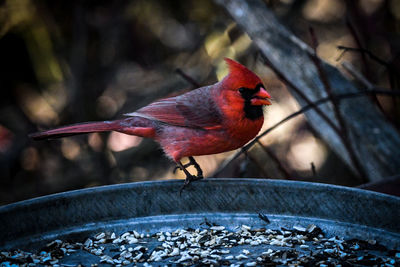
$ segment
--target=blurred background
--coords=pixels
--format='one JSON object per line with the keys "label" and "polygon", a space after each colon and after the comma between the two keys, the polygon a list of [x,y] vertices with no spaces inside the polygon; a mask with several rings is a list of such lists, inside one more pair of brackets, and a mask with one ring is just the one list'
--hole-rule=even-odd
{"label": "blurred background", "polygon": [[[261,60],[257,49],[249,38],[220,6],[209,0],[195,0],[67,1],[1,0],[0,7],[0,205],[57,192],[101,185],[139,181],[185,178],[181,171],[173,172],[174,164],[165,157],[157,144],[151,140],[114,133],[91,134],[55,140],[35,142],[27,138],[29,133],[71,123],[119,118],[157,99],[194,89],[191,79],[201,85],[212,84],[228,73],[222,57],[234,58],[259,74],[274,100],[273,105],[266,108],[264,130],[300,108],[285,86]],[[398,88],[399,77],[393,74],[399,65],[400,0],[271,0],[265,2],[288,28],[306,43],[310,43],[308,28],[313,27],[318,37],[317,54],[331,64],[339,67],[341,62],[350,61],[373,83],[386,88]],[[305,117],[301,116],[289,121],[261,139],[262,146],[258,144],[218,173],[217,177],[251,177],[302,180],[353,186],[361,182],[328,147],[309,126]],[[207,176],[211,176],[233,152],[196,158]],[[386,116],[399,126],[400,106],[390,97],[378,97]],[[356,52],[343,53],[337,46],[357,47],[359,42],[386,64],[362,57]]]}

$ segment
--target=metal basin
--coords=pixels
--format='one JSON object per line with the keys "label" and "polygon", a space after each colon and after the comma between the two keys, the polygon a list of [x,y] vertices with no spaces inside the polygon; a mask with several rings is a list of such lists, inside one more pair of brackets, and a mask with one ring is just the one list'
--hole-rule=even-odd
{"label": "metal basin", "polygon": [[256,179],[206,179],[192,184],[179,195],[182,180],[133,183],[99,187],[68,192],[42,197],[0,207],[0,251],[18,248],[32,250],[39,249],[48,242],[55,239],[81,240],[94,233],[106,231],[120,233],[134,229],[139,232],[152,233],[163,231],[172,231],[178,228],[196,228],[206,219],[211,222],[231,228],[244,224],[259,228],[267,224],[258,217],[259,212],[266,215],[270,221],[268,228],[292,227],[298,225],[316,224],[327,234],[332,236],[337,235],[349,239],[353,238],[374,239],[391,249],[400,249],[400,198],[363,190],[331,185],[291,181]]}

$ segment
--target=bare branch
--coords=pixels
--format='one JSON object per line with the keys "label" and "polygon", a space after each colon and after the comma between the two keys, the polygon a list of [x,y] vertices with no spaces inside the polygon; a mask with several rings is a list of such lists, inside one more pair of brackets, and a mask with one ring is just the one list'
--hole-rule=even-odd
{"label": "bare branch", "polygon": [[338,99],[333,95],[332,89],[330,84],[326,73],[322,67],[321,61],[319,57],[317,56],[316,51],[318,44],[317,38],[313,29],[310,27],[310,33],[312,40],[312,45],[314,50],[314,54],[310,54],[310,57],[314,63],[318,71],[321,80],[324,86],[324,88],[333,105],[333,109],[337,120],[339,124],[339,131],[338,135],[340,136],[342,141],[353,164],[363,182],[367,182],[367,177],[365,172],[358,158],[355,153],[354,149],[350,141],[348,134],[348,130],[343,117],[340,111],[340,106],[339,108],[340,103]]}
{"label": "bare branch", "polygon": [[375,88],[375,86],[368,81],[361,73],[357,71],[351,63],[347,62],[343,62],[342,64],[343,68],[347,70],[352,76],[364,85],[367,89],[367,90],[371,90]]}
{"label": "bare branch", "polygon": [[288,171],[286,166],[283,165],[283,164],[271,149],[270,149],[261,143],[260,140],[257,140],[257,142],[264,152],[276,163],[278,168],[282,173],[286,179],[290,179],[292,176],[289,171]]}
{"label": "bare branch", "polygon": [[375,55],[370,51],[366,49],[362,48],[357,48],[342,46],[341,45],[337,46],[338,49],[343,50],[343,53],[350,51],[351,52],[357,52],[362,53],[367,55],[373,60],[384,66],[389,67],[390,65],[389,63],[381,59]]}
{"label": "bare branch", "polygon": [[[299,110],[289,115],[269,128],[267,129],[233,155],[228,158],[220,165],[219,169],[214,172],[213,176],[216,176],[232,162],[236,159],[242,154],[249,150],[255,143],[259,142],[260,139],[286,122],[302,114],[303,114],[309,110],[314,108],[327,102],[331,101],[331,97],[326,97],[318,100],[308,105],[304,106]],[[400,91],[393,91],[386,89],[375,89],[373,90],[356,92],[354,93],[350,93],[335,95],[335,97],[339,99],[343,99],[361,97],[370,94],[378,94],[394,96],[400,97]]]}
{"label": "bare branch", "polygon": [[191,84],[194,87],[192,88],[196,88],[200,87],[200,84],[187,74],[179,68],[177,68],[176,71],[177,75],[178,74]]}

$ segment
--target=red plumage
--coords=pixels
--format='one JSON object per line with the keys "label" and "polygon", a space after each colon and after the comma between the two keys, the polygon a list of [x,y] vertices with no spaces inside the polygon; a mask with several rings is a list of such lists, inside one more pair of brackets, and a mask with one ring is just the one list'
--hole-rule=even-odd
{"label": "red plumage", "polygon": [[37,140],[49,138],[55,138],[78,134],[94,132],[115,131],[138,136],[152,138],[159,143],[167,155],[181,166],[180,159],[184,157],[219,153],[239,148],[255,137],[261,128],[263,123],[262,106],[272,104],[267,100],[271,97],[265,90],[259,77],[244,66],[230,59],[225,59],[229,68],[229,74],[221,81],[213,85],[202,87],[181,95],[156,101],[132,113],[126,114],[127,118],[113,121],[93,122],[77,124],[37,133],[31,135],[32,138]]}

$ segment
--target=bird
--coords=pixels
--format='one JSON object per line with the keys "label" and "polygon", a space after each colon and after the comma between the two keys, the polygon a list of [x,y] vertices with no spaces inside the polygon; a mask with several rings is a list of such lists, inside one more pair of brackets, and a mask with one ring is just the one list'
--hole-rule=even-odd
{"label": "bird", "polygon": [[[168,158],[172,159],[185,174],[186,178],[181,190],[192,182],[203,178],[203,172],[193,156],[216,154],[237,149],[243,146],[251,140],[256,137],[262,127],[264,120],[264,106],[271,105],[271,96],[267,91],[260,78],[245,66],[230,58],[224,58],[230,72],[220,81],[214,84],[198,88],[177,96],[157,100],[131,113],[124,114],[125,118],[109,121],[85,122],[65,126],[58,128],[29,134],[32,139],[39,140],[57,138],[87,133],[113,131],[136,136],[154,139],[161,147]],[[193,176],[187,169],[190,165],[195,167],[197,174]],[[189,163],[184,165],[181,160],[186,157],[190,158]]]}

